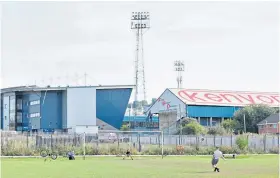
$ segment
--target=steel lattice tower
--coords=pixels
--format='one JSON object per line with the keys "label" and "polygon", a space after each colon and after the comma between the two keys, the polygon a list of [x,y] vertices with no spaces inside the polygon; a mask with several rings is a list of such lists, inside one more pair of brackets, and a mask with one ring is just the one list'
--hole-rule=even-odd
{"label": "steel lattice tower", "polygon": [[135,61],[135,96],[134,101],[137,101],[146,100],[146,95],[145,74],[144,58],[143,41],[143,36],[146,31],[150,28],[150,16],[149,12],[132,12],[131,23],[131,29],[136,32],[136,42]]}

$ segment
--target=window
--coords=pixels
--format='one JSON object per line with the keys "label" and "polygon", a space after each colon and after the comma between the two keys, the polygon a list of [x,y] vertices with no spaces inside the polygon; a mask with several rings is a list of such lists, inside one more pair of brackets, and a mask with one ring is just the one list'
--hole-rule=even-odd
{"label": "window", "polygon": [[273,124],[273,128],[277,128],[277,124]]}
{"label": "window", "polygon": [[33,100],[35,101],[30,101],[30,105],[36,105],[40,104],[40,100]]}
{"label": "window", "polygon": [[16,100],[15,99],[11,99],[10,97],[10,111],[14,111],[16,108]]}
{"label": "window", "polygon": [[7,109],[7,104],[5,104],[4,108]]}
{"label": "window", "polygon": [[15,129],[18,131],[22,131],[24,129],[20,126],[19,126]]}
{"label": "window", "polygon": [[31,113],[30,116],[30,118],[40,117],[40,113]]}

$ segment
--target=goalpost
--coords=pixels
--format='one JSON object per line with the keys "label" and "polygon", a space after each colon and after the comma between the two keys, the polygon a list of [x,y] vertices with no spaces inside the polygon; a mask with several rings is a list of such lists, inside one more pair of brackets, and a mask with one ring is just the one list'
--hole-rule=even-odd
{"label": "goalpost", "polygon": [[[135,138],[136,138],[139,149],[140,151],[140,147],[143,150],[142,145],[147,144],[148,146],[155,145],[160,145],[162,160],[164,156],[163,144],[164,140],[164,136],[163,131],[128,131],[110,130],[99,130],[98,133],[98,138],[99,144],[108,143],[115,144],[117,141],[118,147],[120,143],[133,142]],[[135,143],[136,142],[134,142],[133,147]],[[132,145],[128,146],[131,147],[131,146]],[[157,137],[159,136],[160,138]]]}

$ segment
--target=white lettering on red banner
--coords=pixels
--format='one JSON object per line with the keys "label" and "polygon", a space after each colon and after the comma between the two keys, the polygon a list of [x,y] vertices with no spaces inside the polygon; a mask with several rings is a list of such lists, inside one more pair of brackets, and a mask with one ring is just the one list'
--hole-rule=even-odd
{"label": "white lettering on red banner", "polygon": [[279,103],[280,98],[279,94],[275,93],[251,93],[243,92],[245,93],[239,92],[234,92],[206,91],[184,90],[180,90],[176,93],[174,92],[177,96],[183,100],[186,104],[207,105],[223,105],[228,106],[226,105],[235,106],[242,106],[254,104],[265,104],[271,106],[279,106],[280,101]]}

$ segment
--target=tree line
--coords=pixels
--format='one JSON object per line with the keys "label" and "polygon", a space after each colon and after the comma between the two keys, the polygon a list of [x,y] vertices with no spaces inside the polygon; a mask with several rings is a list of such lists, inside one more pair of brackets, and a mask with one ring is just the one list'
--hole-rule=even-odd
{"label": "tree line", "polygon": [[[276,113],[279,113],[279,108],[273,108],[266,105],[249,105],[236,111],[232,119],[228,119],[223,121],[220,126],[207,129],[198,123],[196,119],[188,118],[183,119],[183,121],[181,121],[181,128],[178,129],[178,133],[177,134],[181,133],[184,134],[191,134],[196,135],[200,134],[221,135],[228,133],[244,133],[245,131],[251,133],[256,133],[258,132],[258,128],[257,124],[269,116]],[[245,128],[244,125],[244,115],[245,117]]]}
{"label": "tree line", "polygon": [[152,99],[149,103],[147,100],[137,101],[133,101],[133,102],[128,104],[128,108],[139,109],[140,109],[145,106],[148,107],[155,103],[157,100],[156,98],[152,98]]}

